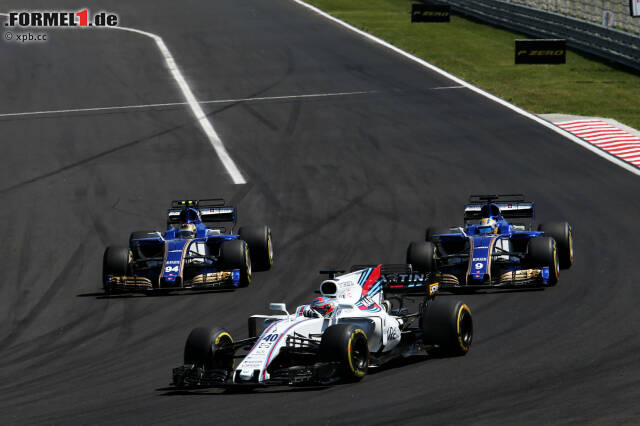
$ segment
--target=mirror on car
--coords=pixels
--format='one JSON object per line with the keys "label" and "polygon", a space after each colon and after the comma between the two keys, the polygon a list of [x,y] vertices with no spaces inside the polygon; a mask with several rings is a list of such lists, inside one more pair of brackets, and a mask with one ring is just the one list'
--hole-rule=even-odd
{"label": "mirror on car", "polygon": [[270,303],[269,305],[269,309],[274,311],[278,311],[286,313],[288,316],[289,314],[286,308],[286,304],[284,303]]}

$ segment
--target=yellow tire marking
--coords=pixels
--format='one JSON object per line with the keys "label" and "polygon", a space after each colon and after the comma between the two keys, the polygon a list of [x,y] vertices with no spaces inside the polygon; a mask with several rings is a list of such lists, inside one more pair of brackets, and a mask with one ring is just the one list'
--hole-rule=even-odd
{"label": "yellow tire marking", "polygon": [[249,258],[248,247],[245,243],[244,249],[245,265],[245,266],[247,274],[247,282],[249,282],[250,283],[252,279],[252,271],[249,270]]}
{"label": "yellow tire marking", "polygon": [[[220,343],[221,339],[226,336],[227,337],[228,337],[231,343],[233,343],[233,339],[230,334],[226,332],[219,333],[215,340],[215,345],[221,344]],[[235,366],[235,359],[232,358],[231,368],[232,370]]]}
{"label": "yellow tire marking", "polygon": [[464,352],[468,352],[469,346],[465,346],[462,339],[460,327],[460,321],[462,314],[462,313],[465,309],[467,311],[469,315],[471,315],[471,311],[470,310],[466,304],[463,304],[460,308],[458,312],[457,319],[457,335],[459,344],[461,348]]}
{"label": "yellow tire marking", "polygon": [[215,340],[215,344],[217,345],[220,344],[221,338],[225,336],[228,337],[232,344],[233,342],[233,340],[230,334],[226,332],[219,333]]}
{"label": "yellow tire marking", "polygon": [[271,236],[271,232],[269,229],[268,236],[268,246],[267,246],[269,258],[269,264],[272,265],[273,265],[273,259],[272,252],[273,254],[272,247]]}
{"label": "yellow tire marking", "polygon": [[365,338],[366,340],[366,335],[363,330],[359,329],[356,329],[351,336],[348,343],[348,349],[347,347],[349,365],[353,374],[359,377],[365,376],[365,372],[363,371],[356,370],[353,364],[352,358],[351,355],[351,344],[353,340],[357,334],[362,334]]}

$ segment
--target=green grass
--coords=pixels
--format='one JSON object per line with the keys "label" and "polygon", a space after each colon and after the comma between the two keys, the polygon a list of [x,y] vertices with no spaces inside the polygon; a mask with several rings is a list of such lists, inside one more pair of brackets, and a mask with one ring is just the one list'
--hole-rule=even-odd
{"label": "green grass", "polygon": [[610,117],[640,130],[640,75],[600,61],[589,59],[578,53],[568,51],[566,65],[514,65],[514,39],[527,37],[520,34],[465,19],[458,16],[451,16],[451,23],[410,23],[411,0],[307,0],[334,16],[374,35],[514,104],[537,114],[558,113],[591,116]]}

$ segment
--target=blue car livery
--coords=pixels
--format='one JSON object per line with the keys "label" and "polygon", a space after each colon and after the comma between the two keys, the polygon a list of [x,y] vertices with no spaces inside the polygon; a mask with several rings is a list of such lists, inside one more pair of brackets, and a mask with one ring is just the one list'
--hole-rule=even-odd
{"label": "blue car livery", "polygon": [[[163,233],[156,231],[136,231],[131,234],[128,247],[108,247],[105,251],[103,261],[103,285],[106,293],[143,291],[200,290],[225,287],[245,287],[252,282],[253,272],[268,270],[273,263],[273,250],[270,227],[266,226],[242,226],[237,233],[232,232],[237,220],[237,212],[234,207],[226,206],[223,199],[173,201],[167,215],[168,229]],[[222,224],[230,224],[229,232]]]}
{"label": "blue car livery", "polygon": [[560,269],[567,269],[573,264],[573,230],[567,222],[542,223],[537,230],[532,230],[535,213],[534,203],[525,201],[521,194],[502,195],[472,195],[464,211],[465,226],[461,227],[445,228],[432,227],[427,229],[425,241],[411,243],[407,251],[407,263],[413,264],[413,269],[436,273],[442,289],[464,289],[553,286],[557,283]]}

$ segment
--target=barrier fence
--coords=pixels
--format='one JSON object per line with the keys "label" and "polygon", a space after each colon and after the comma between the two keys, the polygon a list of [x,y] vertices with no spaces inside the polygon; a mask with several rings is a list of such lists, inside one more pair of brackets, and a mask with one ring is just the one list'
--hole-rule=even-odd
{"label": "barrier fence", "polygon": [[[440,3],[449,4],[453,11],[471,16],[480,20],[539,38],[559,38],[566,39],[568,47],[586,52],[640,70],[640,36],[629,31],[625,31],[588,20],[585,16],[594,17],[599,9],[602,13],[602,4],[621,5],[626,3],[626,13],[630,20],[629,28],[639,30],[640,17],[632,18],[628,1],[548,0],[440,0]],[[567,14],[557,12],[561,10],[569,10]],[[594,5],[599,3],[601,8],[597,9]],[[618,18],[614,17],[614,23]]]}

